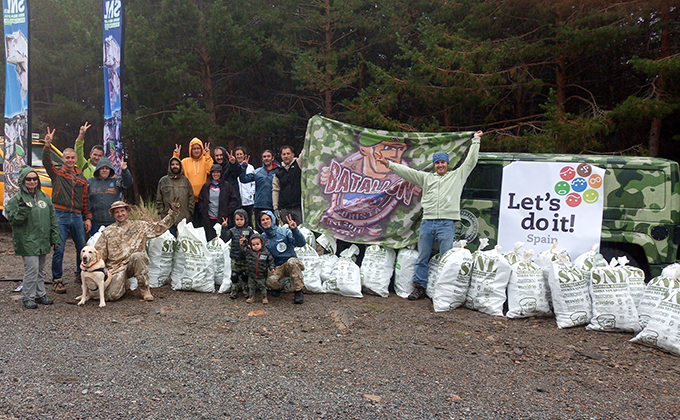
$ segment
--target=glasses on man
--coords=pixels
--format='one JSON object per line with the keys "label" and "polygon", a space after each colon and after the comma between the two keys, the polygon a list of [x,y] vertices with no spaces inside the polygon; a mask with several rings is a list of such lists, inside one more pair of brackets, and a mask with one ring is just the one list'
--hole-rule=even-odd
{"label": "glasses on man", "polygon": [[38,181],[39,179],[39,177],[24,177],[25,181],[34,182],[34,181]]}

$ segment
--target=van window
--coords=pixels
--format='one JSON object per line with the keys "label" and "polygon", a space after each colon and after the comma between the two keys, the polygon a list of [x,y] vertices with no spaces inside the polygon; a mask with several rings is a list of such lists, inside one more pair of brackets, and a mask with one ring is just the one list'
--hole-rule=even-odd
{"label": "van window", "polygon": [[468,178],[461,197],[463,199],[500,200],[501,190],[503,164],[497,163],[478,163]]}
{"label": "van window", "polygon": [[666,175],[663,170],[617,168],[617,169],[607,169],[605,177],[604,190],[606,201],[606,207],[610,208],[631,209],[643,209],[647,208],[652,209],[664,208],[666,205],[665,183]]}

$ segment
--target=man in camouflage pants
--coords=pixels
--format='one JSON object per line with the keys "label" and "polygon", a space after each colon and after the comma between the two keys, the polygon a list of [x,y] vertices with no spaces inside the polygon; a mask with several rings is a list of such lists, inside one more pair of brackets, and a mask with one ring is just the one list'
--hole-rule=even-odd
{"label": "man in camouflage pants", "polygon": [[110,301],[119,300],[128,288],[128,278],[135,277],[138,281],[140,295],[146,302],[154,299],[149,289],[149,279],[148,270],[149,260],[145,250],[147,240],[161,235],[173,225],[179,213],[179,196],[172,201],[168,214],[159,222],[148,222],[140,220],[128,220],[131,209],[129,205],[122,201],[115,201],[108,210],[115,220],[114,224],[108,226],[102,233],[95,246],[104,261],[112,277],[112,281],[105,292],[105,300]]}

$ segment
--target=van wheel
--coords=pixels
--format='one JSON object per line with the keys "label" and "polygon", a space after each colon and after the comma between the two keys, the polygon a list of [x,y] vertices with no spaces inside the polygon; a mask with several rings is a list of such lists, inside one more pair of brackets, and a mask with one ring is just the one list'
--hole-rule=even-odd
{"label": "van wheel", "polygon": [[651,278],[648,264],[641,248],[637,246],[629,244],[625,244],[606,242],[602,242],[601,245],[600,252],[608,263],[614,258],[625,256],[629,261],[627,265],[641,268],[645,273],[646,280],[652,279]]}

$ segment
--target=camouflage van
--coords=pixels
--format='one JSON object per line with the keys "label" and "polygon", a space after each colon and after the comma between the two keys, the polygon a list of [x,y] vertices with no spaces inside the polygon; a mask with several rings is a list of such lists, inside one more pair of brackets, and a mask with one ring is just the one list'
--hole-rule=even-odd
{"label": "camouflage van", "polygon": [[677,162],[658,158],[589,155],[521,154],[505,153],[480,153],[477,166],[467,180],[461,199],[461,220],[457,237],[465,239],[475,247],[480,237],[488,237],[491,247],[497,242],[503,168],[514,161],[565,162],[583,162],[606,169],[604,184],[605,194],[602,228],[601,252],[608,260],[614,256],[626,256],[632,265],[642,268],[648,277],[658,275],[665,266],[676,261],[680,239],[680,201],[679,168]]}

